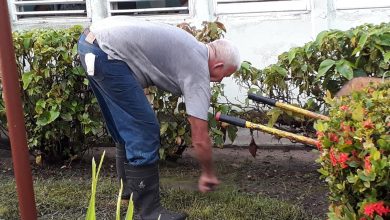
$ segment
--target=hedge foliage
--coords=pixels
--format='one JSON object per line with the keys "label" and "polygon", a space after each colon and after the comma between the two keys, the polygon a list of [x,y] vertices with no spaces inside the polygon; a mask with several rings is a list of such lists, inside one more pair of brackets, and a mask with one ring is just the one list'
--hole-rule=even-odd
{"label": "hedge foliage", "polygon": [[321,165],[320,172],[330,188],[330,211],[328,215],[329,219],[371,219],[380,220],[390,218],[390,107],[390,82],[378,88],[371,87],[365,91],[353,93],[351,97],[344,97],[340,99],[332,99],[329,94],[325,100],[330,106],[329,111],[330,121],[318,121],[315,125],[319,142],[318,148],[321,152],[321,157],[317,160]]}
{"label": "hedge foliage", "polygon": [[[390,23],[383,23],[379,25],[366,24],[346,31],[334,30],[324,31],[319,34],[314,41],[309,42],[300,47],[293,48],[279,55],[277,63],[271,65],[261,70],[254,67],[248,62],[244,62],[240,71],[235,74],[236,82],[245,88],[250,92],[255,93],[281,101],[295,104],[306,109],[326,114],[327,108],[324,100],[325,92],[329,91],[334,94],[349,80],[357,76],[390,77],[390,71],[389,63],[390,55]],[[301,132],[308,127],[312,129],[312,122],[308,121],[290,113],[287,114],[276,108],[268,112],[268,118],[271,126],[278,120],[279,116],[284,115],[283,120],[278,121],[295,129],[295,132]],[[268,107],[258,106],[252,106],[264,112],[268,110]]]}
{"label": "hedge foliage", "polygon": [[[85,74],[77,55],[77,41],[82,31],[82,27],[75,26],[68,29],[37,29],[13,33],[13,38],[17,64],[21,80],[20,85],[23,89],[22,93],[29,149],[36,155],[43,158],[47,161],[55,162],[70,158],[75,158],[91,147],[106,143],[110,140],[103,123],[97,101],[89,87]],[[160,155],[163,159],[167,155],[173,158],[179,157],[186,147],[191,145],[190,130],[186,117],[184,104],[182,98],[159,90],[154,87],[149,87],[146,91],[161,124],[161,144]],[[218,22],[204,22],[200,30],[183,22],[179,27],[194,35],[198,40],[206,43],[222,37],[226,31],[224,25]],[[218,104],[218,96],[223,93],[223,84],[214,84],[212,90],[212,104],[214,112],[219,111],[227,112],[227,106]],[[216,122],[211,112],[209,116],[211,122],[210,133],[217,145],[222,145],[224,133]],[[3,100],[0,100],[0,110],[1,130],[6,134],[6,121]],[[235,138],[236,127],[230,127],[230,137]]]}

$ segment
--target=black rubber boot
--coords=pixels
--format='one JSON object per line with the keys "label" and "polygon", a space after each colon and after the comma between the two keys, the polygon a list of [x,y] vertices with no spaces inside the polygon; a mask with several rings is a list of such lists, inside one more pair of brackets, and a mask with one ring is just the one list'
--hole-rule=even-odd
{"label": "black rubber boot", "polygon": [[121,199],[127,201],[130,199],[130,193],[131,195],[126,179],[125,168],[125,164],[127,160],[126,157],[126,155],[125,146],[120,144],[116,143],[116,167],[118,179],[120,185],[120,181],[122,178],[123,184],[123,189]]}
{"label": "black rubber boot", "polygon": [[135,207],[139,214],[142,220],[158,220],[161,214],[160,220],[185,220],[188,214],[182,213],[177,213],[167,210],[161,206],[160,199],[159,182],[158,163],[155,164],[141,167],[137,167],[126,164],[125,169],[127,180],[128,185],[131,193],[133,191],[133,199]]}

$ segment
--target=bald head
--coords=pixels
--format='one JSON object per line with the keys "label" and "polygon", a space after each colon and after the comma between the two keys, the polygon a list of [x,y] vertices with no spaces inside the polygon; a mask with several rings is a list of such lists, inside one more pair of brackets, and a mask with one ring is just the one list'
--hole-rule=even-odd
{"label": "bald head", "polygon": [[212,48],[214,52],[215,57],[212,57],[217,61],[224,62],[226,68],[227,67],[233,67],[237,70],[239,69],[241,64],[240,57],[238,49],[231,41],[224,39],[220,39],[212,42],[207,45]]}
{"label": "bald head", "polygon": [[240,68],[241,63],[240,58],[239,52],[236,46],[231,42],[224,39],[220,39],[207,44],[209,51],[209,61],[210,81],[215,82],[219,82],[225,77],[229,76]]}

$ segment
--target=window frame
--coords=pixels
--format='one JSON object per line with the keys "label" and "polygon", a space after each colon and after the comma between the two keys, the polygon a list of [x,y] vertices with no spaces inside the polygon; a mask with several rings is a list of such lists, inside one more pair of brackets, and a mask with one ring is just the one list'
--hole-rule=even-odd
{"label": "window frame", "polygon": [[334,0],[335,8],[337,10],[347,10],[362,9],[381,8],[390,8],[390,1],[388,0],[383,0],[375,2],[367,0]]}
{"label": "window frame", "polygon": [[[246,15],[262,13],[279,12],[305,12],[310,11],[310,0],[293,0],[271,1],[247,0],[214,0],[214,12],[216,16],[231,15]],[[258,6],[262,6],[261,10]],[[229,2],[231,4],[225,4]]]}
{"label": "window frame", "polygon": [[[129,16],[133,16],[139,18],[144,18],[154,20],[154,19],[161,20],[171,20],[184,19],[193,18],[195,13],[195,1],[197,0],[188,0],[188,6],[186,7],[188,10],[188,14],[182,14],[178,13],[176,14],[160,14],[162,15],[152,14],[133,15],[129,15]],[[113,16],[117,16],[116,15],[112,15],[112,11],[116,11],[111,9],[111,2],[135,2],[138,0],[107,0],[106,7],[107,13],[107,17]],[[129,11],[127,12],[133,11],[137,11],[141,12],[146,11],[152,11],[156,9],[157,8],[151,8],[149,9],[135,9],[123,10],[124,12]],[[166,8],[158,8],[163,10],[162,11],[172,10],[174,8],[185,8],[183,7],[168,7]]]}
{"label": "window frame", "polygon": [[[83,16],[71,17],[73,16],[53,17],[34,17],[22,18],[18,18],[18,15],[22,15],[25,13],[17,11],[17,5],[27,5],[31,4],[35,2],[39,2],[43,4],[43,0],[35,0],[31,3],[27,2],[23,3],[25,1],[12,0],[8,0],[8,4],[10,9],[10,15],[12,20],[14,24],[26,24],[49,23],[57,23],[78,22],[87,22],[91,21],[92,16],[91,5],[91,0],[49,0],[48,3],[54,2],[58,3],[65,2],[85,2],[85,7],[86,7],[85,11],[86,13],[85,17]],[[47,11],[46,14],[55,14],[61,11]],[[35,14],[34,12],[25,14]],[[71,11],[77,11],[76,9]]]}

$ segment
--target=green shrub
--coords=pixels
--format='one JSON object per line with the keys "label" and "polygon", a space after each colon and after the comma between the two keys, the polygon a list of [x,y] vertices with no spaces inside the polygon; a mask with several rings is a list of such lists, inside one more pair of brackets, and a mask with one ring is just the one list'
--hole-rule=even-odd
{"label": "green shrub", "polygon": [[[23,103],[29,147],[32,152],[48,161],[56,162],[68,158],[75,158],[89,148],[100,142],[106,142],[110,140],[107,135],[96,99],[89,88],[85,73],[77,57],[77,41],[82,31],[82,27],[77,26],[67,29],[37,29],[13,33],[13,38],[17,64],[21,80],[22,94]],[[161,124],[161,148],[160,153],[161,157],[178,158],[187,146],[191,146],[190,128],[186,118],[184,103],[180,97],[158,90],[154,87],[149,87],[146,91]],[[218,99],[223,93],[223,85],[215,83],[212,89],[212,105],[213,111],[209,116],[211,123],[210,133],[214,139],[215,145],[222,146],[225,134],[225,130],[214,120],[213,113],[220,111],[226,113],[230,106],[218,103]],[[209,42],[222,37],[226,30],[222,23],[216,22],[204,22],[202,28],[198,29],[184,22],[178,26],[194,35],[197,39],[203,42]],[[6,133],[6,121],[3,100],[0,100],[0,118],[3,132]],[[235,139],[236,128],[231,126],[229,130],[229,137]]]}
{"label": "green shrub", "polygon": [[[314,41],[308,42],[304,46],[293,48],[279,56],[277,63],[260,70],[254,67],[248,62],[243,63],[240,70],[235,75],[236,82],[251,92],[270,97],[283,102],[292,103],[309,110],[320,112],[327,112],[324,100],[325,91],[329,91],[334,94],[349,80],[354,77],[363,76],[370,76],[381,77],[390,75],[390,23],[384,23],[379,25],[372,25],[368,24],[356,27],[346,31],[332,30],[321,32]],[[312,121],[305,120],[289,113],[290,115],[284,114],[283,120],[278,121],[290,126],[290,128],[296,128],[294,132],[301,132],[307,128],[311,128]],[[275,109],[267,113],[272,125],[283,112],[279,110]],[[257,106],[251,106],[258,108],[262,111],[267,111],[269,107]]]}
{"label": "green shrub", "polygon": [[94,96],[88,87],[84,72],[77,57],[77,48],[76,44],[82,30],[81,26],[76,26],[69,29],[43,29],[20,32],[14,32],[13,37],[16,59],[21,81],[23,103],[29,148],[37,154],[42,154],[46,160],[55,161],[68,158],[86,150],[96,142],[98,135],[102,130],[102,124]]}
{"label": "green shrub", "polygon": [[390,216],[390,184],[389,180],[390,174],[390,96],[390,84],[388,83],[378,89],[370,88],[365,91],[353,93],[351,97],[336,99],[331,99],[329,94],[325,100],[330,106],[329,113],[330,121],[318,121],[315,126],[319,142],[318,149],[322,152],[318,161],[321,165],[320,172],[330,188],[330,210],[328,215],[330,219],[384,219]]}

